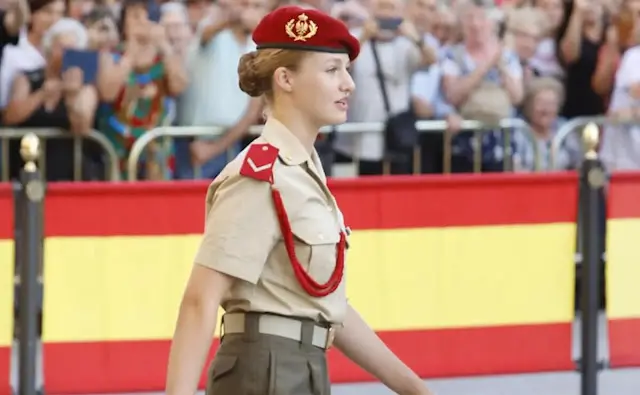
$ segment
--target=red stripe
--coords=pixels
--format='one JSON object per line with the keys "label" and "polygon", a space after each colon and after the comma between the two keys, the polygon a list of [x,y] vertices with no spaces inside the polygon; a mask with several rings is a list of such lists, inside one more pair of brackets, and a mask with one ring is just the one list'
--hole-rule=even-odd
{"label": "red stripe", "polygon": [[11,352],[11,348],[7,347],[0,347],[0,395],[11,395],[10,378],[10,368]]}
{"label": "red stripe", "polygon": [[609,321],[610,357],[610,362],[612,367],[621,367],[640,366],[640,318],[632,318],[630,319],[613,319]]}
{"label": "red stripe", "polygon": [[14,215],[13,191],[11,184],[7,183],[0,183],[0,239],[13,239]]}
{"label": "red stripe", "polygon": [[[399,357],[407,363],[422,377],[433,377],[571,370],[573,366],[570,358],[571,324],[558,324],[473,328],[444,330],[384,332],[381,337]],[[109,393],[147,391],[162,391],[165,385],[167,357],[170,345],[168,341],[148,341],[81,343],[45,344],[45,378],[48,393],[58,394]],[[371,377],[333,349],[329,354],[332,382],[353,382],[371,380]]]}
{"label": "red stripe", "polygon": [[[332,181],[331,186],[350,226],[354,229],[375,229],[544,223],[555,222],[571,222],[575,220],[577,195],[576,176],[568,173],[555,175],[474,175],[409,177],[382,177]],[[197,234],[203,231],[204,201],[207,185],[203,182],[108,184],[51,184],[46,202],[46,236],[55,236]]]}
{"label": "red stripe", "polygon": [[608,218],[640,218],[640,204],[638,204],[638,198],[640,195],[640,172],[624,172],[613,174],[611,180],[608,199]]}

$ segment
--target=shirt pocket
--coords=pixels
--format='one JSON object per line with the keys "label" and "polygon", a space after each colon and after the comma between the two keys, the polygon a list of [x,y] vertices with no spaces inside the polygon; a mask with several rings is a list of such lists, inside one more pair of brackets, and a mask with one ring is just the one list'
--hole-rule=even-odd
{"label": "shirt pocket", "polygon": [[[315,281],[322,284],[327,282],[331,276],[336,266],[337,248],[340,238],[339,230],[333,219],[306,218],[292,223],[292,232],[296,241],[296,254],[300,262]],[[304,255],[305,260],[301,259]]]}

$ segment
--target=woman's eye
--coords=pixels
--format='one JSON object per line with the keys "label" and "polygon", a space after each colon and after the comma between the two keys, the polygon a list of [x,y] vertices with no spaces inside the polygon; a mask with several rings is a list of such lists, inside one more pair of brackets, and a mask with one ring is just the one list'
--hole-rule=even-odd
{"label": "woman's eye", "polygon": [[338,71],[339,70],[335,67],[333,67],[329,69],[328,68],[327,72],[332,73],[334,73]]}

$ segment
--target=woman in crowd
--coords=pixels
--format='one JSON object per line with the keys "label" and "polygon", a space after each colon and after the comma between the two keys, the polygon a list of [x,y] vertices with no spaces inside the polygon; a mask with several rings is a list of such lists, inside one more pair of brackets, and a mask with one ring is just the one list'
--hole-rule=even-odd
{"label": "woman in crowd", "polygon": [[[601,153],[603,161],[609,171],[620,170],[640,170],[640,128],[638,124],[640,117],[640,45],[636,45],[626,51],[623,56],[615,77],[615,84],[609,109],[609,115],[628,124],[626,125],[608,126],[604,131]],[[638,34],[638,23],[635,23],[634,36]]]}
{"label": "woman in crowd", "polygon": [[93,8],[93,10],[83,17],[83,22],[88,32],[89,40],[89,48],[94,50],[103,51],[111,51],[115,49],[119,42],[119,37],[117,29],[117,22],[110,8],[103,6]]}
{"label": "woman in crowd", "polygon": [[537,154],[539,161],[539,168],[543,171],[548,171],[578,168],[581,158],[581,148],[578,134],[574,133],[569,135],[558,148],[558,152],[553,152],[552,144],[563,121],[558,116],[563,103],[564,93],[562,83],[553,78],[549,77],[534,78],[528,86],[523,105],[524,118],[530,126],[533,133],[533,139],[522,132],[515,133],[517,150],[514,156],[514,171],[531,171],[535,169],[535,159]]}
{"label": "woman in crowd", "polygon": [[559,59],[565,68],[566,75],[565,84],[566,100],[563,108],[562,115],[567,118],[585,116],[602,115],[605,111],[605,103],[601,95],[595,92],[591,84],[593,75],[595,71],[599,51],[605,37],[605,21],[602,0],[575,0],[565,4],[565,20],[559,30],[558,51]]}
{"label": "woman in crowd", "polygon": [[[3,123],[15,127],[44,128],[59,128],[79,136],[85,135],[92,129],[97,103],[97,94],[94,87],[84,84],[83,72],[78,68],[71,68],[62,72],[62,59],[64,50],[70,48],[79,49],[86,48],[88,38],[84,27],[77,21],[70,19],[62,19],[48,30],[42,41],[42,50],[47,62],[45,67],[19,74],[14,80],[9,102],[3,112]],[[44,173],[49,181],[65,181],[74,179],[74,145],[71,139],[54,139],[46,141]],[[10,172],[12,177],[17,177],[21,166],[20,155],[10,155]],[[19,152],[19,141],[13,139],[9,152]],[[80,167],[86,179],[92,177],[90,169]]]}
{"label": "woman in crowd", "polygon": [[545,28],[543,32],[543,37],[537,47],[535,55],[530,61],[530,65],[538,72],[541,77],[552,77],[562,81],[564,77],[564,69],[558,59],[557,51],[556,38],[560,26],[564,17],[564,13],[563,0],[539,0],[535,2],[535,7],[542,11],[544,16]]}
{"label": "woman in crowd", "polygon": [[[123,176],[126,176],[126,162],[133,143],[146,132],[159,126],[171,124],[172,98],[182,92],[186,85],[187,79],[182,60],[175,54],[162,26],[149,20],[148,0],[127,0],[122,5],[120,21],[120,34],[123,40],[112,56],[108,54],[101,56],[100,69],[97,82],[101,100],[105,103],[99,114],[99,128],[109,139],[115,147],[122,164]],[[167,140],[150,144],[145,155],[145,166],[139,170],[147,179],[162,179],[171,177],[171,141]]]}
{"label": "woman in crowd", "polygon": [[41,51],[42,41],[44,36],[48,29],[58,21],[64,15],[65,9],[65,5],[64,0],[37,0],[30,2],[31,14],[31,20],[27,27],[26,34],[17,46],[6,47],[4,53],[0,67],[0,109],[6,105],[14,79],[18,73],[45,67],[45,59]]}
{"label": "woman in crowd", "polygon": [[509,14],[506,22],[507,26],[505,38],[506,45],[513,49],[519,59],[523,69],[523,81],[525,85],[535,77],[540,75],[539,71],[530,63],[535,54],[542,37],[543,36],[544,16],[539,10],[532,7],[525,7],[512,10]]}

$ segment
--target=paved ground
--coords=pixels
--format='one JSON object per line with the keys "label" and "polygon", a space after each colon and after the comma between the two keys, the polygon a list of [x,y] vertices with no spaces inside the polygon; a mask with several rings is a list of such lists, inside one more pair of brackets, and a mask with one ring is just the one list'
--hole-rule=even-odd
{"label": "paved ground", "polygon": [[[428,380],[429,385],[437,394],[448,395],[580,395],[580,377],[576,372],[497,376],[463,378],[436,380]],[[640,369],[630,369],[608,370],[600,373],[598,395],[640,395]],[[380,384],[374,383],[362,383],[358,384],[336,385],[333,389],[333,395],[386,395],[392,393]],[[600,323],[600,346],[599,353],[602,359],[606,359],[608,354],[605,317],[603,316]],[[579,321],[574,327],[574,358],[579,357]],[[14,384],[17,380],[17,372],[14,372]],[[116,394],[120,395],[143,395],[141,394]],[[147,395],[161,395],[160,393]]]}

